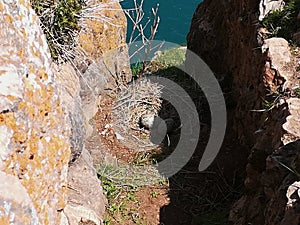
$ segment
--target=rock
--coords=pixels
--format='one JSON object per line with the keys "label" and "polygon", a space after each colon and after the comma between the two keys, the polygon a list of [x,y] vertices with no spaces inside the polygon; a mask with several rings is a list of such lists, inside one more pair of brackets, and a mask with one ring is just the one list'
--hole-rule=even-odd
{"label": "rock", "polygon": [[[76,161],[70,165],[68,177],[69,193],[67,206],[64,210],[64,214],[70,225],[86,220],[98,224],[102,221],[106,203],[106,199],[103,194],[100,182],[95,171],[94,165],[98,163],[106,161],[104,154],[109,154],[96,135],[98,132],[91,122],[98,109],[99,100],[99,96],[105,96],[112,90],[121,85],[125,84],[131,80],[131,73],[128,52],[128,48],[125,42],[126,38],[126,18],[118,2],[111,0],[100,1],[98,0],[88,1],[88,7],[82,13],[88,15],[80,20],[80,26],[83,27],[77,38],[80,45],[78,51],[83,50],[86,58],[79,58],[74,61],[77,65],[77,77],[74,77],[74,72],[69,66],[62,68],[63,74],[57,74],[67,97],[65,106],[68,110],[71,121],[73,126],[71,139],[72,159]],[[104,20],[92,18],[104,18],[104,14],[106,19]],[[107,18],[110,22],[105,22]]]}
{"label": "rock", "polygon": [[268,56],[265,66],[265,71],[264,82],[266,87],[273,92],[277,91],[279,86],[283,85],[290,75],[290,72],[286,70],[287,64],[291,62],[291,57],[290,48],[288,43],[285,39],[281,38],[271,38],[265,40],[262,48],[262,52]]}
{"label": "rock", "polygon": [[[131,77],[127,47],[125,42],[126,32],[126,19],[120,7],[119,3],[112,0],[100,1],[89,1],[90,7],[85,8],[98,17],[112,18],[111,23],[117,23],[117,27],[101,20],[85,19],[80,20],[84,26],[77,38],[80,44],[79,48],[85,49],[87,59],[75,58],[72,66],[67,63],[58,66],[51,62],[50,54],[45,37],[40,27],[38,18],[31,8],[29,0],[23,1],[0,1],[0,133],[0,198],[2,203],[0,217],[0,224],[14,223],[19,224],[79,224],[83,222],[101,224],[103,217],[106,201],[92,163],[103,158],[93,159],[85,148],[87,141],[86,130],[92,129],[90,133],[95,132],[94,128],[89,127],[89,122],[97,110],[99,94],[106,95],[105,88],[115,88],[129,81]],[[87,64],[86,68],[80,68],[80,63]],[[100,147],[87,145],[89,149]],[[104,10],[102,6],[110,8]]]}
{"label": "rock", "polygon": [[68,186],[69,190],[67,208],[64,209],[64,212],[68,219],[70,225],[78,225],[74,221],[78,222],[82,219],[91,220],[98,224],[101,220],[105,210],[105,206],[107,203],[107,201],[103,194],[101,183],[97,177],[96,171],[95,171],[92,158],[88,151],[84,149],[78,160],[70,166],[68,176]]}
{"label": "rock", "polygon": [[1,171],[0,172],[0,224],[18,224],[23,225],[28,224],[37,225],[41,224],[35,207],[27,191],[21,183],[19,179],[13,175],[7,174]]}
{"label": "rock", "polygon": [[260,0],[259,9],[259,19],[261,22],[264,18],[269,12],[282,9],[284,7],[285,3],[283,0]]}
{"label": "rock", "polygon": [[281,38],[277,38],[275,37],[273,38],[267,39],[264,41],[264,45],[262,47],[262,51],[263,53],[267,53],[269,58],[272,59],[272,63],[271,67],[280,71],[284,72],[284,68],[287,64],[287,63],[291,62],[291,55],[289,43],[285,39]]}
{"label": "rock", "polygon": [[86,17],[82,18],[80,26],[84,28],[80,32],[78,40],[85,53],[93,59],[97,59],[101,58],[104,54],[115,50],[121,46],[126,47],[126,37],[127,21],[124,13],[118,1],[110,0],[92,0],[87,2],[87,7],[82,13],[86,15]]}
{"label": "rock", "polygon": [[300,123],[300,119],[299,121],[300,115],[300,99],[298,98],[291,98],[287,100],[288,107],[290,115],[286,118],[286,122],[283,125],[283,129],[287,131],[288,133],[293,135],[294,136],[298,139],[300,138],[300,129],[299,131]]}
{"label": "rock", "polygon": [[[78,206],[74,207],[74,206],[67,205],[64,210],[65,218],[61,221],[60,225],[76,225],[80,224],[97,225],[101,225],[103,224],[101,220],[99,219],[97,214],[94,211],[86,209],[86,208],[82,206]],[[67,217],[67,223],[66,221],[65,217],[66,219]]]}
{"label": "rock", "polygon": [[286,196],[288,200],[287,202],[287,206],[290,208],[292,208],[294,205],[299,204],[300,196],[300,182],[295,182],[289,186],[287,191]]}
{"label": "rock", "polygon": [[71,148],[71,156],[69,162],[71,163],[77,160],[81,153],[83,148],[83,144],[85,139],[85,133],[84,118],[81,100],[80,95],[80,84],[78,76],[75,71],[73,67],[69,63],[58,65],[52,63],[52,69],[54,72],[56,81],[58,85],[63,108],[68,115],[68,119],[70,120],[72,129],[71,130],[70,142]]}
{"label": "rock", "polygon": [[299,194],[300,182],[295,182],[289,186],[287,191],[286,196],[288,200],[284,218],[281,224],[279,225],[295,225],[299,224],[300,218],[299,212],[300,208],[300,204],[299,199],[300,195]]}
{"label": "rock", "polygon": [[[58,224],[60,219],[60,211],[65,207],[67,190],[66,186],[67,178],[68,163],[70,156],[70,150],[69,139],[71,127],[66,114],[63,109],[54,75],[50,67],[50,55],[46,40],[39,25],[39,20],[31,8],[29,0],[23,1],[0,1],[0,96],[0,114],[1,142],[5,145],[1,145],[1,167],[2,173],[6,173],[9,177],[14,176],[16,186],[7,187],[1,181],[1,194],[9,192],[16,188],[15,196],[6,197],[12,204],[15,200],[16,206],[9,206],[15,214],[16,224],[29,224],[30,219],[33,224]],[[27,221],[18,223],[17,219],[21,220],[22,214]],[[0,221],[4,221],[6,217],[1,214]]]}
{"label": "rock", "polygon": [[300,31],[293,34],[293,41],[298,45],[300,45]]}
{"label": "rock", "polygon": [[277,151],[267,158],[266,163],[266,170],[263,174],[262,179],[262,183],[266,196],[266,202],[267,202],[265,211],[266,217],[265,224],[278,224],[282,225],[295,224],[299,224],[300,220],[300,217],[297,212],[297,207],[299,211],[299,203],[298,198],[297,185],[298,183],[294,181],[296,176],[292,171],[298,171],[299,167],[299,161],[300,153],[299,155],[300,140],[290,143],[278,149]]}
{"label": "rock", "polygon": [[124,14],[119,3],[113,0],[108,0],[102,1],[98,0],[88,1],[85,13],[90,16],[82,18],[80,26],[83,27],[78,36],[78,41],[80,45],[79,50],[83,49],[89,60],[82,59],[76,62],[79,65],[84,64],[85,68],[79,76],[81,88],[80,95],[82,99],[84,118],[85,116],[85,126],[87,129],[87,137],[93,134],[93,129],[89,124],[90,119],[94,116],[98,109],[99,95],[104,95],[108,91],[116,88],[131,81],[131,72],[128,51],[128,47],[126,43],[126,32],[127,26],[125,14]]}
{"label": "rock", "polygon": [[[193,17],[191,27],[187,39],[187,48],[201,57],[216,74],[225,74],[224,80],[228,81],[227,87],[231,90],[230,100],[236,102],[236,106],[228,112],[228,118],[234,118],[233,122],[228,124],[228,130],[234,132],[242,146],[248,146],[250,150],[241,147],[240,151],[246,151],[249,155],[246,168],[245,187],[245,192],[232,208],[230,215],[230,219],[234,225],[255,224],[268,225],[299,224],[297,210],[287,209],[286,189],[299,178],[282,165],[285,165],[298,171],[299,154],[298,109],[298,100],[282,98],[280,93],[287,93],[294,88],[298,81],[295,77],[299,77],[294,65],[295,58],[290,52],[288,42],[280,38],[265,39],[263,31],[256,26],[268,11],[281,5],[283,1],[267,1],[243,0],[220,1],[214,0],[204,0],[198,7]],[[192,66],[192,60],[187,53],[186,65]],[[271,109],[266,108],[265,100],[271,104]],[[236,168],[236,170],[244,170],[244,168]]]}
{"label": "rock", "polygon": [[80,93],[84,110],[84,115],[87,121],[88,121],[94,116],[98,109],[98,95],[105,95],[105,92],[112,90],[118,87],[118,85],[126,84],[131,79],[131,75],[129,64],[128,50],[126,46],[120,46],[120,47],[102,55],[102,57],[95,60],[80,77],[81,92]]}

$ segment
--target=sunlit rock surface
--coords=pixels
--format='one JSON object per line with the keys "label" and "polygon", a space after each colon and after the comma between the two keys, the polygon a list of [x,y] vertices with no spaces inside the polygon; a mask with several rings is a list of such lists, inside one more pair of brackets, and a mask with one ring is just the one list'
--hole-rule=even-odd
{"label": "sunlit rock surface", "polygon": [[[50,55],[45,38],[40,28],[38,18],[30,6],[29,1],[0,1],[0,96],[1,158],[0,167],[4,174],[1,176],[11,176],[7,181],[16,184],[11,190],[16,196],[2,196],[0,204],[0,216],[1,224],[13,223],[18,224],[57,224],[60,219],[60,211],[65,207],[67,190],[67,172],[70,153],[69,139],[70,131],[70,125],[62,108],[53,74],[50,69]],[[1,194],[5,193],[6,188],[4,184]],[[20,194],[20,198],[14,199]]]}

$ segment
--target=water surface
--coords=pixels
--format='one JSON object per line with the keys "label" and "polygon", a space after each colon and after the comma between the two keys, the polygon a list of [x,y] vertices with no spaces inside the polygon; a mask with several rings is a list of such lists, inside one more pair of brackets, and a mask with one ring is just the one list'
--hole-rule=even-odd
{"label": "water surface", "polygon": [[[157,34],[155,39],[160,40],[164,40],[169,42],[173,42],[181,45],[186,43],[186,37],[189,30],[192,17],[195,10],[201,0],[144,0],[144,4],[145,20],[151,16],[151,8],[155,7],[159,2],[159,9],[158,14],[160,18],[160,22]],[[133,5],[133,0],[122,0],[121,4],[123,8],[132,8],[134,4]],[[128,33],[130,33],[132,29],[132,25],[130,22],[128,25]],[[136,0],[139,2],[141,0]]]}

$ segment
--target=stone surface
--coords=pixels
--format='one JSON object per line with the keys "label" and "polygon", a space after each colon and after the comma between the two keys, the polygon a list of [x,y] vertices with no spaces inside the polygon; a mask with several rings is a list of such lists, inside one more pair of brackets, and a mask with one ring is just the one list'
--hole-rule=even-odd
{"label": "stone surface", "polygon": [[84,118],[81,100],[80,95],[80,85],[79,78],[76,72],[73,67],[69,63],[58,65],[53,62],[51,67],[53,72],[54,72],[56,81],[59,88],[59,94],[62,102],[62,106],[68,115],[68,118],[70,121],[72,129],[71,130],[70,142],[71,148],[71,156],[69,162],[71,163],[75,161],[80,155],[82,151],[85,138]]}
{"label": "stone surface", "polygon": [[1,171],[0,172],[0,224],[4,225],[13,224],[18,224],[22,225],[29,224],[36,225],[40,224],[38,215],[36,210],[31,199],[26,190],[18,178],[12,175],[7,174]]}
{"label": "stone surface", "polygon": [[265,16],[271,11],[282,9],[285,4],[286,3],[282,0],[260,0],[259,9],[259,20],[262,21]]}
{"label": "stone surface", "polygon": [[277,91],[278,87],[278,86],[283,85],[288,78],[289,76],[289,72],[285,69],[287,65],[291,62],[291,55],[290,48],[288,43],[285,39],[281,38],[269,38],[271,39],[266,39],[263,46],[262,47],[262,52],[266,54],[267,54],[267,58],[265,66],[265,73],[264,80],[265,86],[271,90],[272,91]]}
{"label": "stone surface", "polygon": [[299,31],[294,34],[293,35],[293,40],[299,47],[300,43],[300,31]]}
{"label": "stone surface", "polygon": [[[57,224],[60,219],[60,211],[65,207],[67,190],[66,186],[68,163],[70,155],[69,137],[70,133],[70,124],[62,108],[53,74],[50,68],[50,55],[45,37],[40,28],[38,18],[30,6],[30,1],[0,1],[0,108],[1,142],[5,145],[1,145],[1,169],[5,174],[10,174],[19,180],[19,184],[15,181],[16,186],[20,191],[23,185],[22,193],[13,193],[21,198],[15,203],[23,207],[19,209],[9,208],[16,213],[16,217],[11,217],[10,223],[21,224],[17,221],[21,218],[27,220],[22,224],[29,224],[30,219],[35,224],[49,224]],[[0,220],[4,221],[8,211],[9,202],[2,201],[1,208],[7,210],[5,215],[1,213]],[[1,193],[7,191],[2,185]],[[33,216],[36,212],[37,218]]]}
{"label": "stone surface", "polygon": [[[125,42],[126,38],[126,19],[119,3],[113,0],[107,0],[103,1],[95,0],[88,2],[88,7],[82,12],[84,16],[80,21],[80,26],[83,27],[77,38],[80,45],[77,51],[84,51],[85,58],[79,58],[75,60],[77,67],[76,69],[77,77],[72,76],[73,72],[71,68],[62,68],[63,74],[57,74],[62,86],[65,90],[64,104],[68,111],[73,125],[71,142],[72,156],[76,161],[70,165],[68,176],[68,186],[69,192],[67,205],[63,212],[63,217],[67,221],[69,225],[75,225],[82,221],[87,223],[96,224],[102,223],[105,207],[107,202],[102,192],[101,184],[97,176],[94,164],[99,162],[105,160],[104,155],[109,154],[100,142],[98,137],[93,143],[93,134],[98,132],[92,125],[93,117],[99,109],[99,98],[106,95],[119,86],[131,81],[131,73],[128,52],[128,48]],[[77,146],[77,150],[73,148]]]}
{"label": "stone surface", "polygon": [[127,26],[125,14],[124,14],[118,1],[112,0],[91,0],[93,1],[88,1],[86,9],[84,9],[83,14],[84,16],[81,20],[81,25],[83,28],[80,32],[78,39],[84,51],[90,56],[95,59],[101,58],[103,54],[104,54],[119,47],[121,45],[126,45],[126,32]]}
{"label": "stone surface", "polygon": [[94,116],[98,109],[98,99],[99,95],[105,94],[105,90],[109,91],[114,89],[120,85],[128,82],[131,78],[130,71],[129,64],[129,60],[127,47],[122,46],[112,51],[103,54],[101,58],[95,60],[80,77],[81,90],[80,94],[82,99],[83,106],[85,118],[88,120]]}
{"label": "stone surface", "polygon": [[298,138],[300,138],[300,129],[299,131],[300,123],[300,119],[299,121],[300,115],[300,99],[298,98],[291,98],[287,100],[287,102],[288,106],[290,115],[286,118],[286,122],[283,125],[284,130]]}
{"label": "stone surface", "polygon": [[[296,87],[299,72],[295,71],[294,57],[291,53],[287,41],[276,38],[265,40],[263,32],[258,26],[260,18],[259,13],[263,3],[277,4],[283,1],[265,1],[261,2],[257,0],[208,1],[204,0],[198,7],[193,17],[190,31],[187,38],[187,45],[189,49],[199,55],[210,67],[214,71],[217,78],[225,77],[221,83],[225,88],[230,88],[230,94],[227,101],[233,102],[233,109],[229,111],[229,118],[234,118],[234,123],[229,125],[228,130],[235,133],[242,146],[248,146],[250,150],[246,169],[245,188],[245,193],[233,207],[229,217],[234,225],[254,224],[261,225],[276,225],[299,224],[297,212],[287,206],[288,200],[286,196],[287,190],[298,178],[283,165],[293,169],[298,168],[299,157],[298,134],[298,100],[291,98],[287,101],[278,93],[288,93]],[[187,55],[187,64],[190,65],[189,60],[189,55]],[[239,151],[246,151],[242,147]]]}
{"label": "stone surface", "polygon": [[89,220],[93,221],[98,225],[102,219],[101,217],[104,213],[107,202],[103,194],[101,184],[98,178],[93,164],[93,160],[90,155],[88,151],[84,149],[80,157],[75,163],[70,166],[68,176],[68,188],[69,188],[67,208],[64,209],[64,212],[68,219],[70,225],[75,225],[82,220]]}
{"label": "stone surface", "polygon": [[76,225],[80,224],[93,225],[99,225],[103,224],[101,220],[99,219],[97,214],[94,211],[86,209],[85,207],[81,206],[76,206],[76,207],[69,205],[67,205],[64,210],[64,219],[61,221],[60,225]]}
{"label": "stone surface", "polygon": [[98,99],[99,95],[105,95],[105,90],[111,90],[116,88],[120,85],[127,83],[131,80],[131,73],[128,52],[128,47],[126,43],[126,32],[127,26],[125,14],[124,14],[119,3],[113,0],[106,0],[102,1],[98,0],[88,1],[88,6],[83,13],[85,16],[81,19],[80,26],[83,27],[78,36],[78,41],[80,45],[80,49],[84,51],[88,59],[76,62],[81,70],[80,80],[81,88],[80,96],[81,95],[85,119],[85,125],[87,129],[87,138],[93,133],[93,129],[88,123],[98,110]]}
{"label": "stone surface", "polygon": [[[84,50],[87,58],[75,60],[73,65],[66,63],[58,66],[52,63],[46,40],[39,25],[39,20],[32,9],[28,0],[22,1],[0,1],[0,141],[0,224],[7,224],[91,224],[101,224],[106,202],[101,186],[93,166],[93,159],[85,148],[86,134],[90,120],[96,113],[99,95],[106,95],[105,89],[113,89],[129,81],[131,77],[127,47],[125,43],[126,31],[126,19],[117,1],[89,1],[90,4],[81,21],[84,28],[78,37],[80,50]],[[76,67],[76,62],[86,63],[86,68]]]}

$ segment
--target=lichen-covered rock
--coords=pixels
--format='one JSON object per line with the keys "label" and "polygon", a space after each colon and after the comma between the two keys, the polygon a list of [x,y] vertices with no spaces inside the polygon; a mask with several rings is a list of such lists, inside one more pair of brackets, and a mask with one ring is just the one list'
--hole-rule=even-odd
{"label": "lichen-covered rock", "polygon": [[29,196],[26,190],[18,178],[12,175],[4,173],[5,172],[0,171],[0,225],[8,225],[13,223],[22,225],[29,224],[36,225],[40,224],[38,216],[35,208],[30,197]]}
{"label": "lichen-covered rock", "polygon": [[82,27],[78,39],[79,42],[84,51],[90,56],[95,59],[101,58],[103,54],[104,54],[121,46],[121,45],[126,46],[126,30],[127,26],[125,14],[124,14],[118,1],[112,0],[91,0],[93,1],[88,1],[87,6],[82,12],[83,16],[80,26]]}
{"label": "lichen-covered rock", "polygon": [[[72,62],[73,66],[66,64],[60,65],[50,64],[50,55],[45,38],[40,28],[38,18],[31,8],[29,0],[16,1],[0,0],[0,150],[0,224],[76,224],[86,221],[100,225],[103,215],[106,201],[92,164],[93,160],[87,150],[82,153],[86,139],[86,128],[97,109],[97,98],[103,93],[105,88],[114,88],[131,80],[128,51],[125,41],[126,33],[126,19],[117,1],[88,1],[90,5],[84,9],[83,16],[80,23],[83,28],[77,37],[80,44],[78,51],[84,51],[85,59],[77,58]],[[81,68],[79,63],[87,64],[86,68]],[[8,185],[14,186],[8,190]],[[6,195],[7,191],[13,192]]]}
{"label": "lichen-covered rock", "polygon": [[[0,5],[0,96],[1,157],[0,170],[17,178],[25,191],[17,194],[23,196],[24,202],[17,202],[17,204],[25,206],[33,212],[37,212],[37,220],[32,224],[57,224],[60,219],[59,211],[63,209],[65,205],[67,189],[66,185],[68,164],[70,153],[69,139],[70,133],[70,125],[62,108],[54,78],[49,62],[50,56],[45,38],[40,28],[38,18],[32,9],[29,0],[15,1],[1,0]],[[0,220],[4,221],[7,214],[16,213],[14,208],[9,208],[6,201],[1,201],[1,209],[5,208],[5,214],[0,214]],[[10,223],[21,224],[17,222],[19,218],[29,218],[30,211],[24,210],[24,215],[20,208],[18,217],[10,217]],[[23,224],[31,223],[27,220]],[[5,191],[1,189],[1,194]],[[32,206],[28,203],[32,201]]]}
{"label": "lichen-covered rock", "polygon": [[83,17],[80,22],[81,30],[77,38],[80,45],[79,48],[84,51],[86,58],[76,59],[78,67],[81,71],[80,78],[81,90],[80,95],[81,95],[85,119],[85,123],[87,130],[87,136],[90,136],[93,132],[89,124],[90,119],[94,116],[98,109],[97,105],[99,95],[104,95],[105,90],[112,90],[121,85],[128,83],[131,79],[131,72],[128,51],[128,47],[126,43],[126,30],[127,26],[125,14],[121,9],[120,3],[113,0],[106,0],[102,1],[98,0],[88,1],[86,8],[82,12]]}

